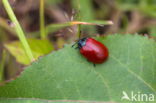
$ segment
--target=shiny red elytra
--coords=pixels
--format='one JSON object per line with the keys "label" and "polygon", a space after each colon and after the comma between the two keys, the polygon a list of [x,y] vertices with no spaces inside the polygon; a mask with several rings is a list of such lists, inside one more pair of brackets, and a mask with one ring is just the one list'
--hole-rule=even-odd
{"label": "shiny red elytra", "polygon": [[77,48],[79,48],[80,52],[86,59],[94,64],[100,64],[104,62],[108,58],[109,54],[108,50],[106,46],[100,42],[92,38],[84,38],[82,39],[81,39],[77,42],[78,46]]}

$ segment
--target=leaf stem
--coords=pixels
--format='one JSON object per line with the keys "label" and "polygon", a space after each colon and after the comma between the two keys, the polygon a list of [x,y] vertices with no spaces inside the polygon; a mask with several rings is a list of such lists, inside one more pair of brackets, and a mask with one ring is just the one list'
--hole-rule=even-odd
{"label": "leaf stem", "polygon": [[46,37],[45,22],[44,13],[44,9],[45,1],[44,0],[40,0],[40,35],[42,39],[45,39]]}
{"label": "leaf stem", "polygon": [[79,40],[81,37],[81,24],[78,24],[78,30],[77,35]]}
{"label": "leaf stem", "polygon": [[[80,2],[81,1],[77,0],[78,8],[78,18],[77,16],[78,21],[81,21],[81,11]],[[81,36],[81,24],[78,24],[78,27],[77,36],[80,40]]]}
{"label": "leaf stem", "polygon": [[29,57],[30,61],[33,61],[34,60],[32,52],[29,46],[23,31],[14,13],[8,1],[9,0],[4,0],[2,1],[5,8],[10,18],[14,25],[14,28],[23,46],[28,57]]}

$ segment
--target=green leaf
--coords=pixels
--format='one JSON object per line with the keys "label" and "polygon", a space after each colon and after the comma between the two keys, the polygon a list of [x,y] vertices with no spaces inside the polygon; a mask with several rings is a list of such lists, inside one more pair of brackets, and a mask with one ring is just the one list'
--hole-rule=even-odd
{"label": "green leaf", "polygon": [[[78,101],[64,100],[49,100],[35,99],[24,98],[12,99],[13,98],[6,99],[2,98],[4,99],[0,99],[0,103],[82,103],[80,102],[87,103],[92,103],[94,102],[84,101]],[[95,103],[99,103],[101,102],[97,102]],[[106,101],[105,103],[107,103]]]}
{"label": "green leaf", "polygon": [[[52,53],[40,59],[29,66],[23,71],[21,75],[11,82],[7,84],[0,87],[0,98],[36,98],[54,100],[76,100],[99,101],[109,101],[107,102],[113,101],[116,103],[132,103],[132,101],[125,100],[121,101],[121,98],[125,92],[130,98],[132,92],[136,93],[145,94],[150,95],[148,94],[156,95],[156,49],[156,44],[153,40],[146,37],[141,36],[137,35],[110,35],[108,36],[95,38],[107,46],[109,50],[109,57],[107,61],[102,64],[97,64],[95,68],[92,63],[88,62],[80,53],[69,45],[66,46],[62,49],[58,51]],[[138,102],[141,103],[146,103],[144,102]]]}
{"label": "green leaf", "polygon": [[[28,42],[33,53],[35,59],[37,59],[39,57],[49,53],[53,50],[53,47],[51,43],[47,40],[32,39],[28,39]],[[15,41],[10,43],[5,44],[5,46],[9,51],[16,59],[19,63],[27,65],[30,64],[29,58],[27,56],[25,52],[23,47],[19,41]]]}

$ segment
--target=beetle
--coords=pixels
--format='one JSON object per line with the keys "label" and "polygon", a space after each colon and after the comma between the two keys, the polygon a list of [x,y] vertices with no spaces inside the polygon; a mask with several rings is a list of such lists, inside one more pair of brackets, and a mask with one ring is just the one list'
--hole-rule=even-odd
{"label": "beetle", "polygon": [[100,64],[107,60],[108,56],[109,56],[109,52],[106,46],[100,42],[94,39],[89,37],[90,38],[83,38],[79,40],[73,45],[72,44],[72,48],[75,44],[79,45],[75,48],[78,48],[80,52],[86,59],[94,64],[95,67],[95,64]]}

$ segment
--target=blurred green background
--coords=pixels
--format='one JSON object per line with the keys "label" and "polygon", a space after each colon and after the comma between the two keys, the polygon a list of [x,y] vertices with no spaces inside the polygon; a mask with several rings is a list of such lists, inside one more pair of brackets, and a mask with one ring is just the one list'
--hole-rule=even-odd
{"label": "blurred green background", "polygon": [[[45,0],[45,10],[44,10],[46,30],[47,34],[47,40],[35,40],[41,38],[39,33],[40,29],[40,0],[9,0],[10,3],[25,33],[27,38],[32,38],[28,40],[28,41],[31,48],[36,58],[37,58],[58,49],[62,48],[65,43],[69,43],[74,42],[74,40],[78,39],[76,35],[77,31],[77,27],[66,24],[66,22],[79,20],[87,22],[89,21],[96,20],[112,21],[114,23],[113,25],[95,26],[82,26],[82,36],[90,36],[111,34],[118,33],[127,34],[125,33],[130,33],[134,34],[137,33],[141,35],[148,35],[152,37],[156,36],[156,0]],[[18,37],[13,29],[14,25],[10,20],[7,14],[1,1],[0,2],[0,77],[2,80],[12,78],[22,70],[25,66],[29,64],[22,49],[21,44],[19,44]],[[63,24],[56,24],[61,23]]]}

